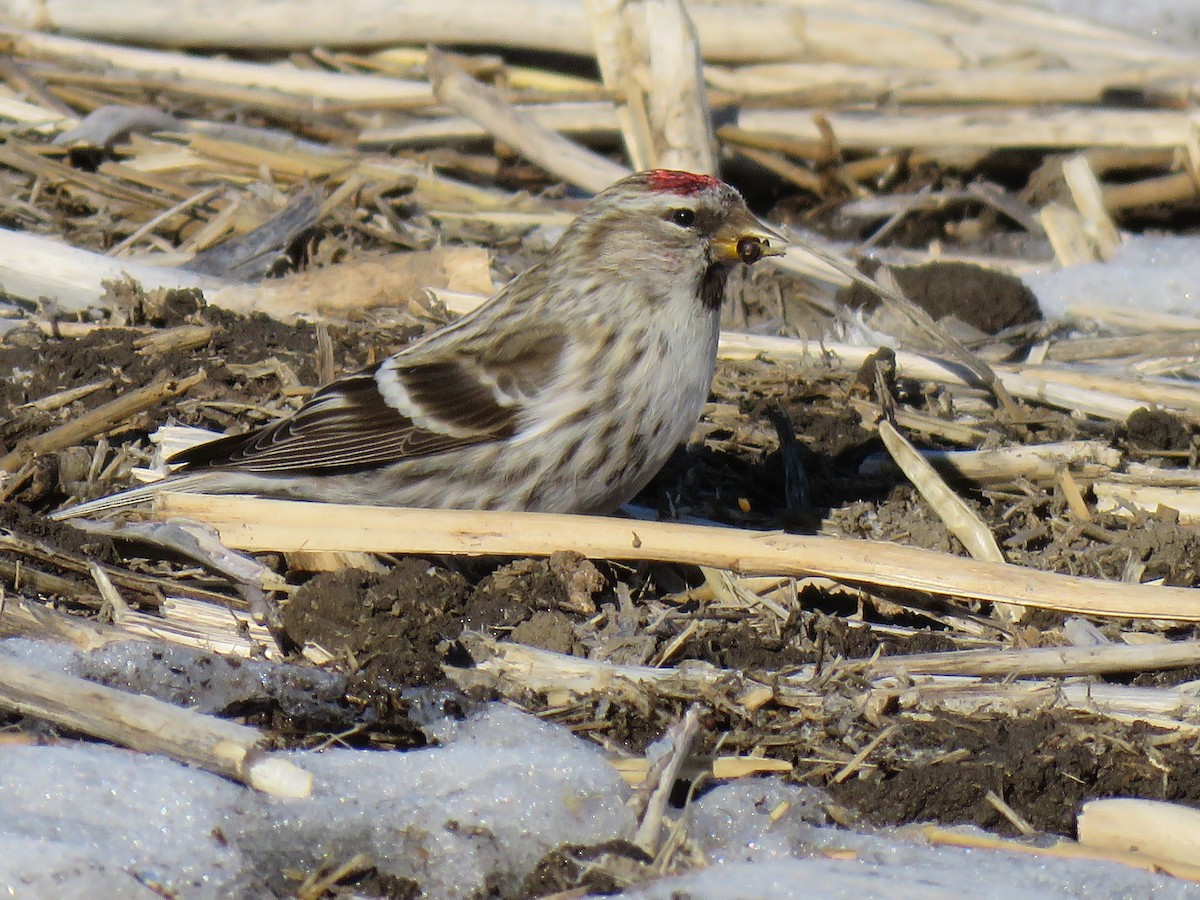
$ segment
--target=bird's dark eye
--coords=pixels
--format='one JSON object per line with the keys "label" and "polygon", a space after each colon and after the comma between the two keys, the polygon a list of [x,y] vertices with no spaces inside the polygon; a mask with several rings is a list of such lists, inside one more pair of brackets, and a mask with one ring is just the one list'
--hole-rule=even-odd
{"label": "bird's dark eye", "polygon": [[685,208],[680,208],[671,211],[671,220],[677,225],[683,227],[692,227],[695,223],[695,214],[693,210]]}

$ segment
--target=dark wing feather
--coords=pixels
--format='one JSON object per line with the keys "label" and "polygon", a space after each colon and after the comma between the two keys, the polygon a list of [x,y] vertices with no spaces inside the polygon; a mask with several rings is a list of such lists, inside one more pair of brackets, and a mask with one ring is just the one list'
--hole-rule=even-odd
{"label": "dark wing feather", "polygon": [[[508,349],[493,360],[441,359],[408,362],[403,356],[392,358],[374,369],[340,379],[319,390],[293,415],[249,434],[228,436],[175,454],[168,462],[193,467],[226,468],[255,473],[322,474],[348,473],[480,443],[510,438],[517,432],[524,404],[532,402],[555,375],[564,342],[559,339],[534,343],[522,340],[521,347]],[[380,384],[399,384],[404,395],[403,410],[388,402]]]}

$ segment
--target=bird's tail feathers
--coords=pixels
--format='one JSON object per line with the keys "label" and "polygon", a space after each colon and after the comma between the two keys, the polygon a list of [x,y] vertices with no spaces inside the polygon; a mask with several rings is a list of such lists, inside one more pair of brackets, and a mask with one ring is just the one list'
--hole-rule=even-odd
{"label": "bird's tail feathers", "polygon": [[129,507],[154,498],[163,491],[193,491],[202,492],[207,473],[200,472],[192,474],[181,474],[65,508],[50,514],[51,519],[61,521]]}

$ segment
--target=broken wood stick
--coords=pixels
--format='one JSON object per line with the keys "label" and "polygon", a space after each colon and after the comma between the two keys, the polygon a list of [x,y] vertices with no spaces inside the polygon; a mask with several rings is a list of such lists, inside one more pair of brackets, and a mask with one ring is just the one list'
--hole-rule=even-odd
{"label": "broken wood stick", "polygon": [[298,550],[355,551],[393,553],[545,556],[569,548],[593,557],[623,560],[658,560],[717,567],[743,573],[823,576],[843,583],[872,585],[1092,615],[1200,621],[1200,590],[1129,584],[1043,572],[1013,565],[979,561],[888,543],[614,518],[497,511],[439,510],[373,507],[164,492],[156,498],[157,514],[198,520],[217,528],[223,542],[232,549],[291,552]]}
{"label": "broken wood stick", "polygon": [[470,118],[494,136],[551,173],[587,191],[598,192],[628,174],[629,170],[543,127],[531,117],[513,108],[495,90],[476,81],[456,66],[446,54],[430,51],[428,61],[429,75],[438,99]]}
{"label": "broken wood stick", "polygon": [[301,798],[311,794],[312,776],[293,763],[270,754],[261,748],[265,735],[257,729],[171,705],[150,697],[111,688],[12,659],[0,657],[0,706],[144,752],[161,754],[230,778],[275,796]]}
{"label": "broken wood stick", "polygon": [[1191,865],[1200,857],[1200,810],[1174,803],[1133,798],[1105,798],[1084,803],[1077,819],[1077,828],[1080,844],[1094,848],[1141,855]]}
{"label": "broken wood stick", "polygon": [[584,4],[595,43],[595,52],[604,82],[617,99],[616,110],[628,156],[636,169],[671,168],[706,174],[717,173],[716,143],[704,84],[696,30],[681,0],[593,0]]}
{"label": "broken wood stick", "polygon": [[1055,677],[1108,674],[1116,672],[1140,672],[1190,666],[1200,663],[1200,641],[1181,641],[1158,644],[1134,645],[1117,644],[1083,647],[1043,647],[1013,650],[969,650],[890,656],[872,660],[864,669],[869,678],[893,675],[941,674],[948,675],[993,676],[1013,678],[1026,676]]}

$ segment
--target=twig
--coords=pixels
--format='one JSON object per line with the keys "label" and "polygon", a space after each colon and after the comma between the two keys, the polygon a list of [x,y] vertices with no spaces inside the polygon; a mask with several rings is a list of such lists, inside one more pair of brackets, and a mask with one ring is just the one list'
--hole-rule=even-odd
{"label": "twig", "polygon": [[[921,456],[945,477],[977,485],[992,486],[1010,484],[1020,478],[1041,485],[1053,484],[1069,467],[1088,479],[1106,475],[1122,465],[1122,453],[1106,443],[1098,441],[1067,441],[983,450],[942,451],[936,450],[921,450]],[[877,455],[867,459],[859,468],[859,475],[876,476],[892,470],[887,457]],[[904,417],[897,416],[897,424],[904,424]]]}
{"label": "twig", "polygon": [[718,567],[740,572],[822,576],[853,584],[873,584],[936,594],[1097,615],[1200,621],[1200,594],[1192,589],[1126,584],[1049,573],[1011,565],[969,560],[930,551],[887,543],[608,518],[525,513],[360,507],[250,498],[163,493],[156,500],[159,515],[191,518],[213,525],[230,548],[260,551],[314,550],[489,555],[548,555],[558,550],[574,549],[596,558],[660,560]]}
{"label": "twig", "polygon": [[811,109],[743,109],[736,118],[736,126],[744,131],[776,135],[803,141],[821,141],[823,136],[817,121],[827,121],[841,148],[874,150],[880,147],[947,148],[1043,147],[1066,149],[1104,147],[1172,148],[1185,147],[1190,139],[1190,120],[1186,112],[1082,108],[1060,109],[990,109],[955,112],[927,112],[905,109],[899,114]]}
{"label": "twig", "polygon": [[695,28],[681,0],[636,0],[629,2],[594,0],[585,4],[605,85],[618,97],[617,111],[628,154],[636,169],[664,167],[708,174],[717,172],[716,146],[702,73],[699,46]]}
{"label": "twig", "polygon": [[1101,646],[1032,648],[1019,650],[973,650],[890,656],[872,660],[863,671],[869,676],[933,674],[1012,677],[1029,676],[1058,677],[1146,671],[1185,667],[1200,663],[1200,642],[1183,641],[1158,644],[1135,645],[1113,644]]}
{"label": "twig", "polygon": [[1036,830],[1021,816],[998,794],[993,790],[989,789],[985,795],[986,801],[1010,823],[1020,833],[1027,836],[1035,834]]}
{"label": "twig", "polygon": [[701,708],[698,704],[692,704],[684,716],[670,728],[666,736],[670,747],[652,767],[642,787],[645,798],[645,808],[632,842],[653,857],[657,852],[663,825],[663,816],[681,767],[687,756],[699,730],[699,719]]}
{"label": "twig", "polygon": [[[178,52],[148,50],[0,26],[0,38],[5,39],[7,52],[18,56],[62,58],[137,72],[157,74],[167,80],[186,77],[224,84],[252,86],[297,94],[307,97],[344,100],[420,98],[427,102],[433,99],[426,83],[374,76],[358,75],[210,58]],[[182,12],[177,9],[167,13],[172,19]],[[146,15],[150,11],[143,6],[140,15]]]}
{"label": "twig", "polygon": [[495,91],[474,80],[453,64],[448,55],[430,51],[428,64],[429,74],[436,94],[441,101],[455,108],[475,121],[496,137],[548,171],[588,191],[597,192],[627,174],[629,170],[548,130],[504,101]]}
{"label": "twig", "polygon": [[899,431],[891,422],[884,420],[878,426],[880,437],[896,464],[955,536],[960,540],[973,558],[1002,564],[1006,560],[990,530],[980,517],[950,488],[933,467]]}
{"label": "twig", "polygon": [[874,750],[891,737],[900,729],[899,723],[891,725],[879,733],[870,741],[848,762],[833,776],[832,783],[839,784],[843,782],[858,770]]}
{"label": "twig", "polygon": [[181,395],[207,377],[205,371],[201,371],[182,379],[160,379],[145,386],[127,392],[119,397],[49,431],[20,443],[0,460],[0,471],[13,472],[27,461],[41,454],[72,446],[119,425],[133,416],[156,406],[164,401]]}
{"label": "twig", "polygon": [[256,729],[173,706],[150,697],[133,694],[47,670],[14,659],[0,658],[0,706],[144,752],[161,754],[234,779],[264,792],[283,797],[309,797],[313,777],[291,762],[272,756],[259,748],[265,736]]}

